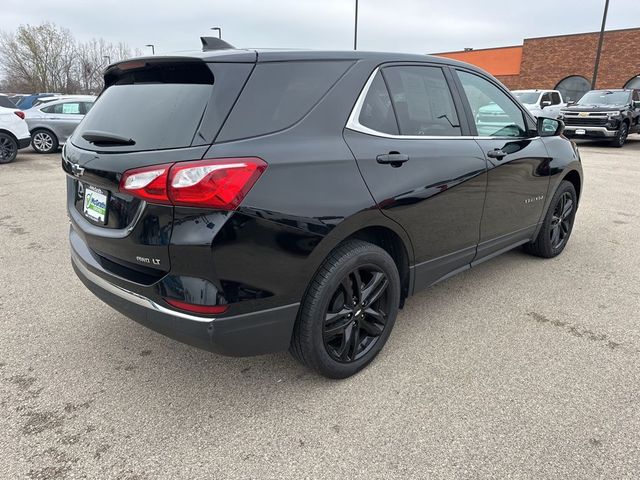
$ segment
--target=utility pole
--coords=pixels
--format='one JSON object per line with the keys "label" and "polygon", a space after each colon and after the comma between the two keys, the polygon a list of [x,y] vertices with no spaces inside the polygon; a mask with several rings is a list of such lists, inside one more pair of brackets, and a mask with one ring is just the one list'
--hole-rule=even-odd
{"label": "utility pole", "polygon": [[144,46],[149,47],[150,47],[152,51],[152,55],[155,55],[155,48],[154,44],[148,44]]}
{"label": "utility pole", "polygon": [[354,37],[354,50],[357,50],[357,41],[358,21],[358,0],[355,0],[355,18]]}
{"label": "utility pole", "polygon": [[606,24],[607,12],[608,12],[609,0],[605,0],[605,5],[603,15],[602,22],[598,44],[596,55],[594,70],[591,85],[591,89],[595,89],[596,85],[598,72],[601,53],[603,43]]}

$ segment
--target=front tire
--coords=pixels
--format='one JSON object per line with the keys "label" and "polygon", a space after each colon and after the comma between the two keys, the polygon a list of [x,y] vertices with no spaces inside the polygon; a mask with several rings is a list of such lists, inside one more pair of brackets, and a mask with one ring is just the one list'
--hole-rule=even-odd
{"label": "front tire", "polygon": [[629,131],[629,127],[626,122],[622,122],[617,134],[612,143],[613,147],[621,148],[625,143],[627,139]]}
{"label": "front tire", "polygon": [[9,163],[15,160],[18,150],[18,144],[16,140],[11,135],[4,133],[0,132],[0,164]]}
{"label": "front tire", "polygon": [[527,252],[533,255],[545,258],[551,258],[560,254],[565,248],[571,234],[575,218],[577,206],[577,196],[574,185],[570,181],[563,180],[558,187],[553,197],[539,233],[535,240],[523,246]]}
{"label": "front tire", "polygon": [[398,310],[401,290],[398,270],[391,256],[380,247],[360,240],[349,240],[336,248],[325,260],[308,287],[302,302],[294,330],[290,350],[295,358],[324,376],[337,379],[351,376],[369,364],[382,349],[392,330]]}
{"label": "front tire", "polygon": [[58,140],[55,134],[48,130],[42,129],[37,129],[32,132],[32,139],[31,144],[33,149],[38,153],[43,154],[47,154],[56,152],[59,146]]}

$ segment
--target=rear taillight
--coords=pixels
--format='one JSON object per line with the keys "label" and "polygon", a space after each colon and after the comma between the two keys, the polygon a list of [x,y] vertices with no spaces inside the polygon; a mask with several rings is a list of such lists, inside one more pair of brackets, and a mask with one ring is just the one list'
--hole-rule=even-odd
{"label": "rear taillight", "polygon": [[171,164],[158,165],[126,171],[122,176],[119,189],[120,191],[143,199],[152,203],[170,204],[167,191],[168,176]]}
{"label": "rear taillight", "polygon": [[167,298],[163,299],[170,305],[175,308],[195,313],[208,314],[219,314],[224,313],[228,309],[229,305],[203,305],[193,304],[173,299]]}
{"label": "rear taillight", "polygon": [[19,118],[24,120],[25,119],[25,115],[23,111],[21,111],[17,110],[19,111],[14,111],[14,114],[18,116]]}
{"label": "rear taillight", "polygon": [[157,203],[230,210],[236,209],[268,165],[262,160],[256,157],[213,159],[152,166],[127,171],[123,174],[120,184],[120,191],[143,199],[152,203]]}

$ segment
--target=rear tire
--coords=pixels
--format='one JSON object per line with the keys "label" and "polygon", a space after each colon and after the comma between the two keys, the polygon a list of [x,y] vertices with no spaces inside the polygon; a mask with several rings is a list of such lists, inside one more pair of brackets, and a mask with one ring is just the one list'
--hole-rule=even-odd
{"label": "rear tire", "polygon": [[59,146],[58,138],[51,131],[44,129],[36,129],[31,133],[32,137],[31,144],[36,153],[45,154],[53,153],[57,151]]}
{"label": "rear tire", "polygon": [[325,260],[308,287],[302,302],[292,337],[290,351],[300,362],[324,376],[337,379],[349,377],[367,366],[382,349],[392,330],[398,310],[400,299],[400,279],[395,262],[387,252],[378,246],[359,240],[349,240],[336,248]]}
{"label": "rear tire", "polygon": [[18,150],[18,143],[15,138],[8,134],[0,132],[0,164],[10,163],[15,160]]}
{"label": "rear tire", "polygon": [[539,232],[536,238],[531,242],[524,245],[524,250],[533,255],[545,258],[551,258],[560,254],[564,249],[568,241],[572,231],[577,207],[577,196],[574,185],[570,181],[563,180],[558,187],[551,201]]}
{"label": "rear tire", "polygon": [[616,136],[612,142],[612,146],[617,148],[621,148],[625,143],[627,139],[629,131],[629,127],[626,122],[622,122],[620,127]]}

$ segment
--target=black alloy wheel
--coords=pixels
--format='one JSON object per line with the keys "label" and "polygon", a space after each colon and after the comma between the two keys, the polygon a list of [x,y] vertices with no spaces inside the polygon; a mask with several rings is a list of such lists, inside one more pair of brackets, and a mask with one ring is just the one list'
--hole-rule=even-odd
{"label": "black alloy wheel", "polygon": [[366,355],[379,339],[385,328],[387,319],[389,314],[388,291],[389,282],[385,274],[373,265],[365,265],[357,268],[344,277],[329,303],[324,322],[323,331],[324,345],[329,355],[336,361],[347,363],[355,361]]}
{"label": "black alloy wheel", "polygon": [[290,349],[291,354],[304,364],[329,378],[346,378],[356,373],[372,361],[385,345],[395,322],[401,298],[401,284],[397,265],[387,251],[376,245],[360,240],[348,240],[337,247],[328,255],[310,283],[304,296],[294,328]]}
{"label": "black alloy wheel", "polygon": [[562,193],[555,207],[552,215],[550,233],[550,241],[553,249],[558,249],[564,245],[568,238],[572,226],[573,218],[574,202],[571,193],[567,191]]}
{"label": "black alloy wheel", "polygon": [[0,163],[10,163],[16,158],[18,149],[18,143],[14,138],[9,135],[4,133],[0,133]]}
{"label": "black alloy wheel", "polygon": [[570,181],[563,180],[558,187],[552,198],[548,209],[537,237],[531,242],[524,245],[525,250],[533,255],[546,258],[551,258],[560,254],[566,246],[572,231],[577,207],[577,194],[574,186]]}

